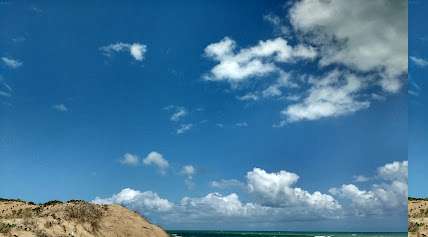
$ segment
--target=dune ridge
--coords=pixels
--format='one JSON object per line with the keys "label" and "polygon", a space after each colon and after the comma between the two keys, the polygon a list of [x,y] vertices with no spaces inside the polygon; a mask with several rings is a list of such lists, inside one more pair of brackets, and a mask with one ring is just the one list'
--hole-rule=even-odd
{"label": "dune ridge", "polygon": [[78,200],[73,200],[66,202],[52,201],[42,204],[37,204],[18,200],[0,199],[0,237],[92,237],[96,236],[115,237],[132,237],[136,236],[151,237],[170,237],[163,229],[156,225],[152,224],[142,216],[119,205],[100,205]]}

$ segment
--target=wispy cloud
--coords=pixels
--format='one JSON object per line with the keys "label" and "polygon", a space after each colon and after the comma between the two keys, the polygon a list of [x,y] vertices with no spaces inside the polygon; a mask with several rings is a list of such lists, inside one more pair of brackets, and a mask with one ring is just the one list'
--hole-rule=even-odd
{"label": "wispy cloud", "polygon": [[416,65],[421,67],[425,67],[428,66],[428,61],[422,58],[411,56],[409,57],[412,62]]}
{"label": "wispy cloud", "polygon": [[170,106],[166,106],[164,109],[168,111],[171,111],[172,113],[170,117],[170,120],[174,122],[177,122],[181,120],[188,115],[188,111],[185,107],[181,106],[169,105]]}
{"label": "wispy cloud", "polygon": [[237,127],[248,127],[248,123],[246,122],[239,122],[234,125]]}
{"label": "wispy cloud", "polygon": [[12,58],[5,57],[3,57],[1,58],[3,63],[4,63],[4,65],[12,69],[16,69],[22,66],[24,64],[20,61]]}
{"label": "wispy cloud", "polygon": [[177,130],[176,131],[177,134],[183,134],[187,132],[193,128],[193,124],[181,124]]}
{"label": "wispy cloud", "polygon": [[0,78],[0,96],[5,97],[11,97],[12,95],[12,91],[13,93],[12,87],[10,86],[6,83],[1,83],[2,79],[1,75]]}
{"label": "wispy cloud", "polygon": [[100,51],[106,56],[110,57],[115,53],[124,52],[128,52],[134,59],[138,61],[142,61],[144,58],[145,54],[147,51],[147,46],[143,44],[139,43],[131,43],[133,44],[119,42],[119,43],[112,44],[105,46],[100,47]]}

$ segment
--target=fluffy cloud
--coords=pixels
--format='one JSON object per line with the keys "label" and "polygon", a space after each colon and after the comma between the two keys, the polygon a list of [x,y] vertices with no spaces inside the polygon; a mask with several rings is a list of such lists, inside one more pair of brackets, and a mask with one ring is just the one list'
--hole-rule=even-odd
{"label": "fluffy cloud", "polygon": [[15,69],[20,67],[24,64],[23,63],[15,59],[10,58],[6,57],[2,57],[1,60],[3,61],[4,65],[12,69]]}
{"label": "fluffy cloud", "polygon": [[132,166],[136,166],[139,165],[140,161],[140,158],[136,155],[128,153],[125,153],[122,157],[119,162],[124,165]]}
{"label": "fluffy cloud", "polygon": [[227,37],[218,42],[208,45],[205,49],[205,55],[219,63],[211,69],[210,73],[206,75],[206,79],[216,81],[227,81],[231,83],[237,83],[245,81],[253,77],[265,76],[275,72],[279,72],[282,71],[278,68],[277,63],[293,62],[299,59],[312,59],[316,57],[317,53],[313,48],[301,45],[295,47],[291,47],[286,40],[280,37],[272,40],[261,41],[255,46],[247,48],[244,48],[238,51],[236,49],[236,42]]}
{"label": "fluffy cloud", "polygon": [[57,111],[60,112],[67,112],[70,110],[63,104],[55,104],[57,105],[53,105],[52,108]]}
{"label": "fluffy cloud", "polygon": [[[318,0],[301,0],[289,5],[287,19],[270,14],[265,16],[265,20],[269,21],[277,28],[286,25],[285,20],[291,24],[290,32],[286,26],[287,36],[294,39],[293,44],[281,37],[261,41],[255,46],[239,49],[235,41],[227,37],[219,42],[208,45],[205,49],[205,56],[218,62],[205,77],[210,81],[228,81],[234,90],[245,91],[236,98],[243,101],[257,101],[263,99],[285,99],[285,107],[281,112],[282,120],[277,126],[281,126],[291,122],[320,119],[348,115],[360,110],[368,108],[376,98],[373,94],[385,97],[399,92],[407,77],[407,1],[401,0],[391,2],[387,0],[371,1],[366,4],[337,0],[326,1]],[[317,76],[306,74],[301,75],[291,66],[301,61],[318,70]],[[251,80],[252,82],[251,86],[244,87],[237,86]],[[415,63],[424,64],[421,59],[411,58]],[[263,77],[267,80],[252,80]],[[292,37],[289,33],[295,33]]]}
{"label": "fluffy cloud", "polygon": [[162,212],[170,211],[174,206],[174,204],[165,199],[159,197],[158,194],[150,191],[142,192],[128,188],[125,188],[118,193],[109,198],[102,198],[96,197],[93,202],[99,204],[121,204],[126,206],[131,209],[140,211],[141,213]]}
{"label": "fluffy cloud", "polygon": [[157,167],[160,173],[165,174],[167,169],[169,168],[169,162],[165,159],[164,159],[163,155],[155,151],[151,152],[143,159],[143,164],[149,166],[151,166],[152,165]]}
{"label": "fluffy cloud", "polygon": [[136,60],[138,61],[142,61],[147,50],[147,46],[143,44],[137,43],[131,43],[133,44],[118,42],[120,43],[111,44],[106,46],[100,47],[100,51],[106,56],[111,57],[114,53],[125,52],[129,52],[132,57]]}
{"label": "fluffy cloud", "polygon": [[394,1],[382,0],[366,2],[362,4],[352,1],[334,0],[330,1],[310,0],[303,0],[295,3],[289,11],[290,21],[295,30],[304,36],[306,40],[315,45],[320,51],[320,66],[339,64],[363,72],[378,72],[383,89],[390,92],[395,92],[399,89],[395,84],[399,83],[399,77],[407,73],[407,60],[408,48],[407,1],[402,0]]}
{"label": "fluffy cloud", "polygon": [[307,93],[306,97],[302,100],[294,104],[289,105],[286,109],[281,112],[287,122],[294,122],[304,120],[315,120],[327,117],[335,117],[352,113],[359,110],[369,107],[370,103],[367,99],[358,99],[362,96],[358,93],[363,90],[366,85],[363,79],[351,73],[345,73],[335,70],[322,77],[318,78],[313,77],[308,81],[310,86]]}
{"label": "fluffy cloud", "polygon": [[344,206],[346,206],[345,210],[352,214],[360,216],[379,215],[389,215],[392,213],[404,213],[407,211],[408,171],[408,162],[406,161],[389,163],[377,169],[377,177],[381,182],[373,184],[369,190],[363,190],[353,184],[345,184],[338,188],[329,189],[331,194],[341,199]]}
{"label": "fluffy cloud", "polygon": [[[213,223],[224,226],[231,223],[238,223],[242,225],[269,226],[282,226],[286,223],[297,222],[344,219],[359,216],[372,216],[383,217],[399,213],[406,216],[407,186],[407,161],[387,164],[378,168],[375,179],[381,182],[373,184],[371,190],[364,190],[353,184],[345,184],[338,188],[329,189],[331,195],[318,192],[311,193],[295,186],[299,179],[299,175],[284,170],[271,173],[259,168],[255,168],[246,174],[246,184],[235,180],[224,180],[212,182],[212,186],[218,188],[233,188],[240,187],[241,191],[246,191],[249,201],[243,201],[237,193],[233,192],[225,195],[215,192],[199,197],[185,197],[175,203],[160,197],[156,193],[149,191],[143,192],[127,188],[108,198],[95,198],[94,203],[116,203],[124,205],[145,215],[149,215],[155,222],[170,225],[213,227]],[[195,171],[190,166],[181,170],[184,175],[193,175]]]}
{"label": "fluffy cloud", "polygon": [[276,173],[269,173],[264,170],[257,168],[252,169],[254,170],[247,173],[247,182],[250,193],[255,194],[263,205],[274,207],[287,207],[290,211],[301,212],[310,212],[314,215],[324,217],[337,215],[342,207],[332,196],[318,192],[311,193],[295,186],[299,178],[299,175],[285,171],[281,171]]}
{"label": "fluffy cloud", "polygon": [[184,166],[183,166],[181,170],[181,174],[187,176],[188,178],[192,178],[192,177],[196,172],[196,168],[195,170],[194,166],[190,165],[186,165]]}

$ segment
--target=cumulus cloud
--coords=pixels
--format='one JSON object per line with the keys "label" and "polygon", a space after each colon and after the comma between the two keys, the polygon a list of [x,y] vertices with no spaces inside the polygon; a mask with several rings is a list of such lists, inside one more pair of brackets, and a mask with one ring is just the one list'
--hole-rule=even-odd
{"label": "cumulus cloud", "polygon": [[137,155],[129,153],[125,153],[121,158],[119,162],[124,165],[131,166],[136,166],[140,164],[140,159]]}
{"label": "cumulus cloud", "polygon": [[287,122],[294,122],[304,120],[315,120],[327,117],[335,117],[352,113],[365,108],[369,107],[370,103],[366,98],[361,98],[360,92],[365,88],[366,82],[361,78],[353,74],[335,70],[322,77],[318,78],[313,77],[308,81],[310,86],[304,99],[290,105],[280,113],[285,117]]}
{"label": "cumulus cloud", "polygon": [[[282,121],[274,126],[279,127],[291,122],[344,116],[369,107],[376,98],[370,95],[374,94],[384,98],[391,94],[399,93],[407,77],[407,30],[407,1],[401,0],[391,2],[387,0],[371,1],[366,4],[344,1],[301,0],[288,5],[288,15],[283,18],[270,14],[263,17],[276,27],[285,25],[283,21],[288,21],[291,27],[290,31],[293,35],[293,44],[281,37],[260,41],[257,45],[239,49],[236,42],[228,37],[216,43],[212,43],[205,48],[205,56],[218,62],[204,78],[213,81],[227,81],[233,89],[240,91],[239,100],[246,101],[257,101],[263,99],[285,99],[285,108],[281,111]],[[299,75],[299,71],[290,66],[303,63],[318,69],[316,73]],[[415,63],[424,64],[421,59],[411,58]],[[251,80],[251,86],[238,86]],[[328,83],[326,78],[335,76]]]}
{"label": "cumulus cloud", "polygon": [[331,194],[342,200],[343,205],[347,207],[345,209],[348,213],[359,216],[382,215],[389,215],[393,213],[404,213],[407,211],[408,181],[408,161],[397,162],[390,163],[378,168],[377,175],[380,182],[373,184],[369,190],[362,189],[353,184],[345,184],[338,188],[333,188],[329,190]]}
{"label": "cumulus cloud", "polygon": [[5,66],[6,66],[12,69],[16,69],[22,66],[23,64],[22,62],[15,59],[6,57],[3,57],[1,58]]}
{"label": "cumulus cloud", "polygon": [[[237,180],[228,180],[212,181],[211,186],[217,188],[240,188],[240,191],[247,192],[247,201],[243,201],[236,192],[225,194],[213,192],[204,196],[190,197],[185,197],[174,203],[150,191],[143,192],[127,188],[108,198],[95,198],[94,203],[119,203],[155,219],[156,222],[164,224],[213,227],[213,223],[224,225],[231,223],[238,223],[246,225],[267,226],[276,226],[291,222],[298,222],[328,220],[334,220],[364,216],[384,217],[399,213],[406,216],[407,188],[407,161],[386,164],[378,169],[376,175],[377,182],[373,184],[369,190],[365,190],[353,184],[345,184],[338,188],[329,189],[330,194],[324,194],[318,191],[310,192],[296,186],[299,179],[297,174],[283,170],[276,172],[268,172],[259,168],[255,168],[247,173],[245,183]],[[188,167],[182,169],[182,175],[194,175],[195,170]]]}
{"label": "cumulus cloud", "polygon": [[342,208],[340,204],[331,196],[317,191],[312,193],[295,186],[299,178],[297,174],[285,171],[281,171],[276,173],[269,173],[262,169],[258,168],[254,168],[253,170],[247,173],[247,182],[250,193],[251,193],[257,196],[260,203],[267,206],[276,207],[285,207],[296,212],[311,212],[312,215],[323,217],[333,216],[337,215]]}
{"label": "cumulus cloud", "polygon": [[156,166],[161,174],[165,174],[167,169],[169,168],[169,163],[163,156],[163,155],[155,151],[151,151],[143,160],[143,164],[149,166]]}
{"label": "cumulus cloud", "polygon": [[218,62],[205,77],[207,80],[220,81],[227,81],[233,84],[246,81],[251,78],[269,75],[270,74],[281,71],[277,65],[279,63],[293,62],[299,59],[312,59],[316,57],[317,53],[313,48],[307,46],[299,45],[293,47],[288,44],[287,40],[279,37],[271,40],[261,41],[255,46],[247,48],[244,48],[238,51],[236,49],[237,47],[236,42],[228,37],[225,37],[222,41],[208,45],[205,49],[205,56]]}
{"label": "cumulus cloud", "polygon": [[57,105],[53,105],[52,108],[57,111],[60,112],[67,112],[70,110],[63,104],[55,104]]}
{"label": "cumulus cloud", "polygon": [[315,45],[320,51],[320,66],[339,64],[363,72],[377,72],[383,89],[389,92],[396,92],[395,85],[389,87],[389,83],[396,84],[400,76],[407,74],[407,62],[408,48],[407,1],[401,0],[392,2],[387,0],[371,1],[364,4],[354,2],[335,0],[331,1],[309,0],[303,0],[295,3],[289,11],[290,21],[296,31],[304,36],[306,40]]}
{"label": "cumulus cloud", "polygon": [[112,44],[105,46],[100,47],[100,51],[106,56],[110,57],[115,53],[124,52],[128,52],[134,59],[138,61],[142,61],[144,58],[145,54],[147,50],[147,46],[143,44],[139,43],[131,43],[133,44],[119,42],[119,43]]}
{"label": "cumulus cloud", "polygon": [[141,213],[145,213],[149,214],[152,212],[166,212],[171,210],[175,205],[166,199],[160,198],[158,194],[150,191],[141,192],[137,190],[134,190],[129,188],[125,188],[118,193],[109,198],[102,198],[96,197],[93,202],[99,204],[121,204],[126,206],[131,209],[140,211]]}

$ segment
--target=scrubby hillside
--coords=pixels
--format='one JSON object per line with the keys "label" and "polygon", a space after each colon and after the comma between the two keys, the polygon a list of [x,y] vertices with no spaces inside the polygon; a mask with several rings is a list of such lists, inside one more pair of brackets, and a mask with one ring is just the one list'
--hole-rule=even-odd
{"label": "scrubby hillside", "polygon": [[428,236],[428,200],[424,199],[409,198],[408,207],[408,215],[409,227],[408,232],[409,230],[409,236],[414,237],[421,237]]}
{"label": "scrubby hillside", "polygon": [[131,237],[135,236],[154,237],[168,237],[168,234],[159,227],[150,223],[141,216],[123,207],[116,205],[98,205],[81,201],[70,201],[65,203],[54,201],[39,205],[18,200],[10,200],[0,199],[0,237],[69,237],[73,236],[80,237],[91,237],[95,236],[116,237],[123,236]]}

